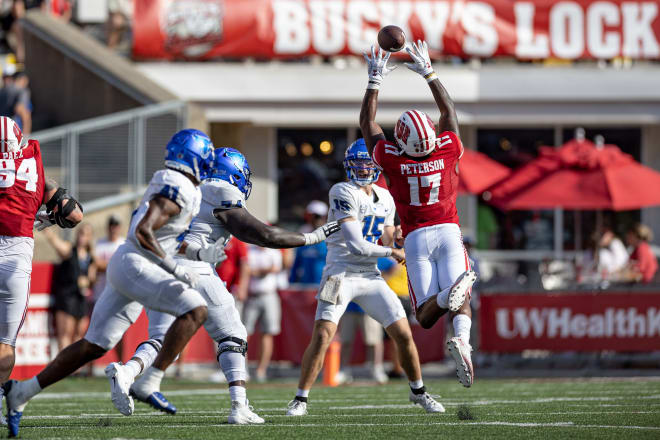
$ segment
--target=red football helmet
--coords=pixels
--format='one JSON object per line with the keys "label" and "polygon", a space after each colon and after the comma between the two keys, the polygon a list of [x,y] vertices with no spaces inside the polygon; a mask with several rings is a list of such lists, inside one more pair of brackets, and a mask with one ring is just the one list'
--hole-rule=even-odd
{"label": "red football helmet", "polygon": [[23,148],[27,145],[27,139],[24,138],[21,130],[17,123],[9,117],[2,116],[0,119],[0,153],[9,152],[16,152]]}
{"label": "red football helmet", "polygon": [[408,110],[401,115],[396,124],[394,135],[398,145],[408,156],[419,157],[427,156],[436,148],[436,136],[434,124],[428,115],[421,111],[415,110]]}

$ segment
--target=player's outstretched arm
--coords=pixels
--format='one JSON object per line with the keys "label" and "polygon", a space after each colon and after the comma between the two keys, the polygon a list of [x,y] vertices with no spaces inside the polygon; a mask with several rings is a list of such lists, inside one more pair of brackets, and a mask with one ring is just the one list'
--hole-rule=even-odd
{"label": "player's outstretched arm", "polygon": [[335,222],[328,223],[310,233],[300,233],[265,224],[250,214],[245,208],[239,207],[231,209],[216,209],[214,212],[215,217],[222,222],[230,233],[242,241],[263,247],[272,248],[289,248],[315,244],[324,240],[330,235],[339,230],[339,225]]}
{"label": "player's outstretched arm", "polygon": [[378,91],[385,76],[397,67],[388,67],[387,63],[391,54],[380,49],[377,55],[375,49],[372,45],[370,57],[367,53],[363,54],[368,66],[368,70],[369,80],[362,104],[359,121],[362,134],[370,154],[372,154],[374,147],[379,140],[384,140],[385,138],[382,128],[375,122],[375,118],[377,110]]}
{"label": "player's outstretched arm", "polygon": [[416,44],[414,43],[406,48],[406,50],[412,59],[413,63],[405,63],[405,66],[424,77],[430,88],[437,106],[441,113],[439,124],[440,132],[451,131],[459,136],[458,122],[453,102],[444,86],[442,85],[432,67],[428,51],[428,47],[425,41],[418,40]]}
{"label": "player's outstretched arm", "polygon": [[352,217],[347,217],[340,220],[342,234],[348,249],[354,255],[372,257],[387,257],[391,256],[398,261],[403,261],[404,257],[403,250],[382,246],[370,242],[364,239],[362,229],[362,224]]}

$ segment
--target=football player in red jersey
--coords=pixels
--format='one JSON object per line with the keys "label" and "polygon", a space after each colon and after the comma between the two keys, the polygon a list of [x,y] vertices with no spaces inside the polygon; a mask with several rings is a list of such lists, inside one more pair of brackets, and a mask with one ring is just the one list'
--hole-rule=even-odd
{"label": "football player in red jersey", "polygon": [[[0,383],[4,383],[9,377],[14,366],[16,337],[25,317],[28,301],[34,242],[33,237],[33,228],[37,216],[37,225],[40,229],[56,223],[63,228],[72,228],[82,220],[83,214],[80,205],[52,180],[45,180],[39,143],[35,140],[27,140],[16,123],[8,117],[0,117]],[[42,204],[46,204],[47,210],[38,212]]]}
{"label": "football player in red jersey", "polygon": [[458,181],[458,162],[464,152],[459,136],[458,122],[453,103],[434,71],[430,61],[426,42],[419,41],[406,49],[414,62],[405,64],[409,69],[421,75],[427,82],[441,115],[438,135],[431,118],[419,110],[408,110],[398,119],[395,129],[395,142],[387,142],[381,127],[375,122],[378,92],[384,76],[394,69],[387,66],[390,54],[372,49],[371,56],[365,55],[368,65],[369,80],[362,104],[359,121],[363,136],[374,161],[386,177],[401,220],[411,300],[416,310],[416,316],[423,328],[431,328],[448,310],[452,319],[455,335],[447,344],[456,363],[459,380],[466,387],[471,386],[474,378],[469,341],[471,324],[470,289],[476,278],[476,273],[470,269],[468,256],[463,246],[456,205]]}

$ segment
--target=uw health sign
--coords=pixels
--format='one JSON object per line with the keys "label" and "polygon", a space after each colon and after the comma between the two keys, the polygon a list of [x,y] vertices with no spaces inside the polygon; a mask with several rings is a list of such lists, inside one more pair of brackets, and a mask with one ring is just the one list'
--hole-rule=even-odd
{"label": "uw health sign", "polygon": [[388,24],[396,24],[403,28],[409,39],[426,39],[432,51],[432,56],[451,55],[462,57],[512,56],[521,59],[609,59],[622,56],[637,59],[660,59],[660,34],[659,1],[595,1],[589,0],[567,1],[534,0],[528,1],[495,0],[475,1],[443,0],[239,0],[142,0],[135,3],[133,56],[144,59],[200,59],[253,57],[262,58],[293,58],[316,54],[323,55],[360,54],[375,44],[378,28]]}
{"label": "uw health sign", "polygon": [[597,351],[606,350],[632,352],[659,350],[660,344],[660,293],[585,293],[581,294],[527,294],[509,295],[503,294],[483,295],[481,299],[480,322],[481,341],[480,350],[498,352],[518,352],[531,349],[558,351]]}

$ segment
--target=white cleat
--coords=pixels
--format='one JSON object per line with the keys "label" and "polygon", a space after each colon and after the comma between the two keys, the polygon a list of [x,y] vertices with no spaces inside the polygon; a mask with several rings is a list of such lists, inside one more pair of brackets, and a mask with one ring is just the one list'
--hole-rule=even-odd
{"label": "white cleat", "polygon": [[289,416],[303,416],[308,414],[307,409],[307,403],[295,399],[288,403],[288,409],[286,415]]}
{"label": "white cleat", "polygon": [[238,401],[231,401],[231,411],[228,420],[228,424],[239,424],[243,425],[250,424],[261,424],[265,423],[264,419],[259,416],[253,411],[255,409],[249,405],[249,401],[246,400],[245,404]]}
{"label": "white cleat", "polygon": [[431,397],[429,393],[425,392],[422,394],[414,394],[411,389],[409,396],[409,400],[414,404],[417,404],[424,408],[427,413],[444,413],[445,411],[444,406]]}
{"label": "white cleat", "polygon": [[449,351],[453,358],[456,364],[457,375],[461,384],[465,387],[469,387],[473,384],[474,378],[474,374],[471,356],[472,347],[468,344],[458,337],[452,337],[447,343]]}
{"label": "white cleat", "polygon": [[117,362],[115,362],[108,365],[105,369],[105,373],[110,383],[111,389],[111,399],[113,404],[120,413],[126,416],[132,415],[134,410],[134,401],[130,394],[130,387],[133,381],[130,379],[130,375],[125,372],[125,367]]}
{"label": "white cleat", "polygon": [[476,272],[470,270],[463,273],[454,284],[451,289],[448,298],[448,307],[450,311],[455,312],[459,310],[463,305],[472,285],[476,282],[477,278]]}

